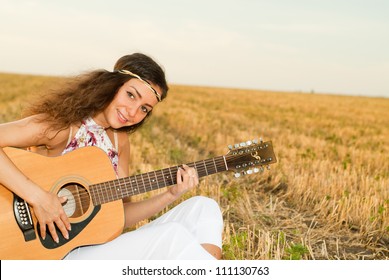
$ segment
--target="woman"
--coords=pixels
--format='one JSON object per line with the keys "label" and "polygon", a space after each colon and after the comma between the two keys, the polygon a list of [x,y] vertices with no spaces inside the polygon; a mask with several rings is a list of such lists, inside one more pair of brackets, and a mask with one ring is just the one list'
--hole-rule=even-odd
{"label": "woman", "polygon": [[[134,132],[151,114],[154,107],[166,97],[168,89],[163,70],[156,62],[146,55],[136,53],[124,56],[117,61],[112,72],[104,70],[93,71],[73,80],[69,85],[46,97],[30,107],[26,118],[13,122],[0,125],[0,183],[28,202],[33,209],[40,226],[39,230],[43,239],[50,233],[54,241],[58,242],[59,238],[54,227],[58,227],[64,238],[69,238],[70,224],[61,204],[67,199],[46,191],[27,178],[12,162],[1,148],[9,146],[23,148],[35,147],[32,151],[49,156],[59,156],[84,146],[97,146],[106,151],[118,178],[128,176],[130,145],[128,138],[128,133]],[[222,220],[219,207],[213,200],[202,197],[196,197],[187,200],[149,224],[138,229],[121,235],[116,239],[105,244],[76,249],[69,254],[66,259],[212,259],[221,257],[221,242]],[[138,202],[124,201],[125,227],[129,227],[144,219],[151,217],[179,198],[186,192],[198,184],[197,171],[185,165],[177,171],[177,184],[169,188],[164,192],[149,199]]]}

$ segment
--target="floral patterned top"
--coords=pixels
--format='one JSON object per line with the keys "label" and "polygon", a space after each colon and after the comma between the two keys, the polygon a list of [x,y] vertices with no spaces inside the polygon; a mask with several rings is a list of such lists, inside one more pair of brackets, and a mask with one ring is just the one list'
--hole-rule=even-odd
{"label": "floral patterned top", "polygon": [[[105,130],[103,127],[95,123],[95,122],[92,118],[88,118],[81,122],[81,125],[79,129],[72,140],[68,142],[67,146],[62,153],[62,155],[75,150],[75,149],[88,146],[95,146],[100,148],[105,151],[111,161],[113,167],[117,176],[118,176],[118,148],[114,147]],[[115,146],[117,146],[117,142],[116,133],[115,134]]]}

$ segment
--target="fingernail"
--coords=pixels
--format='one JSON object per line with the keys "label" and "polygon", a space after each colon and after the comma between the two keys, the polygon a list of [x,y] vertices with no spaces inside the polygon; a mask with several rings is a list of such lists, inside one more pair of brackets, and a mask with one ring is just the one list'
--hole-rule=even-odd
{"label": "fingernail", "polygon": [[67,239],[69,239],[69,235],[67,233],[64,237]]}
{"label": "fingernail", "polygon": [[58,236],[55,240],[56,243],[59,243],[59,239]]}

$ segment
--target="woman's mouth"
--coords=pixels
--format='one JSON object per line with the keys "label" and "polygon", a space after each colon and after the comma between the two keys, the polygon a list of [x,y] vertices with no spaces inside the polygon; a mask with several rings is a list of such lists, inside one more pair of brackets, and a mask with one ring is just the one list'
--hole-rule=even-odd
{"label": "woman's mouth", "polygon": [[124,117],[124,115],[118,110],[117,109],[118,117],[119,121],[123,124],[127,123],[128,121],[128,119]]}

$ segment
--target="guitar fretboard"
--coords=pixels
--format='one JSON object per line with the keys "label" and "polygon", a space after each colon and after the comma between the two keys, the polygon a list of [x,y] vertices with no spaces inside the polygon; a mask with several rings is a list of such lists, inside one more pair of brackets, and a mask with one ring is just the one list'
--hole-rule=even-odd
{"label": "guitar fretboard", "polygon": [[[94,206],[121,199],[135,195],[140,194],[161,188],[177,184],[177,172],[180,165],[168,168],[128,177],[114,180],[102,183],[96,184],[90,186],[90,192]],[[186,164],[196,169],[199,177],[203,177],[217,173],[227,171],[228,169],[224,156],[220,156],[214,158],[195,162]]]}

